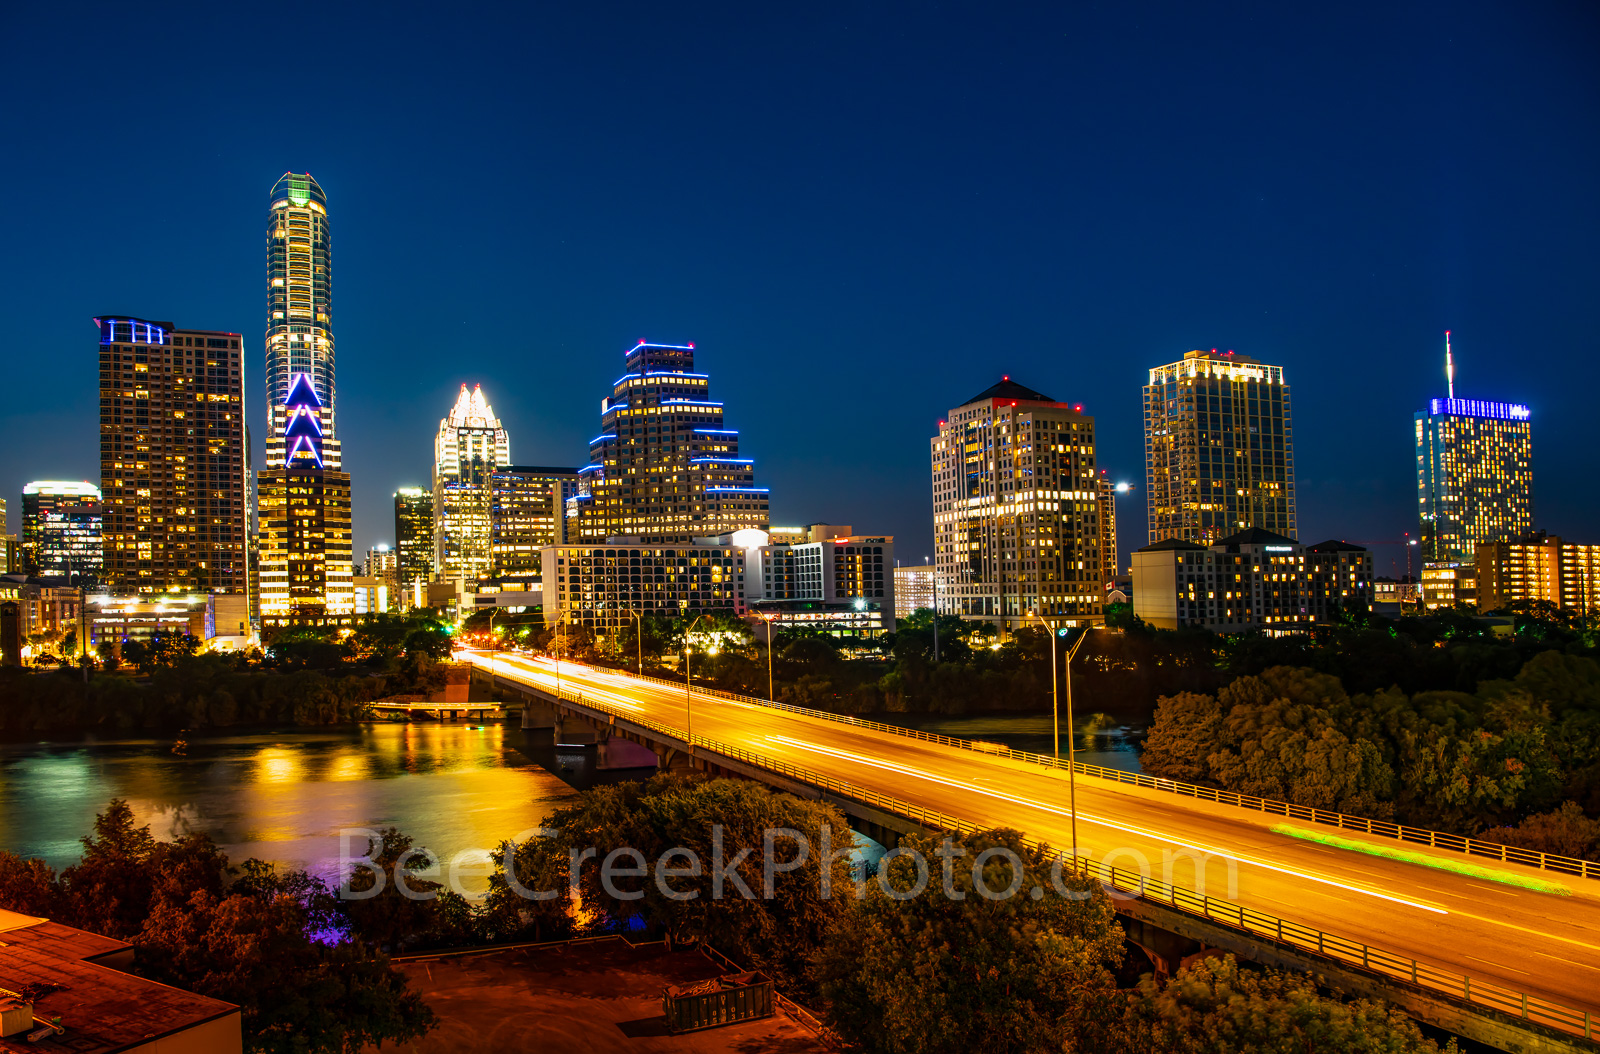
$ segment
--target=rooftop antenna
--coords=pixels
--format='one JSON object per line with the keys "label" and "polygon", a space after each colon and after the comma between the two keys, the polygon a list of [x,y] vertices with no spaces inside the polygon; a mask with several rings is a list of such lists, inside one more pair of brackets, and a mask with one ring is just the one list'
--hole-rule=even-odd
{"label": "rooftop antenna", "polygon": [[1447,378],[1448,396],[1452,401],[1454,398],[1454,391],[1453,386],[1454,372],[1453,359],[1450,344],[1450,331],[1446,331],[1446,366]]}

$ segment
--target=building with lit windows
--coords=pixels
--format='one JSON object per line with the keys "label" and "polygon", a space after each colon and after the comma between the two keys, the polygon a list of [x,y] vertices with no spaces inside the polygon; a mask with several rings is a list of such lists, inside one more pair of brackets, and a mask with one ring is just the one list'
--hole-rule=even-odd
{"label": "building with lit windows", "polygon": [[397,587],[402,595],[402,607],[426,606],[426,585],[433,575],[433,498],[431,492],[417,487],[401,487],[393,494],[397,561]]}
{"label": "building with lit windows", "polygon": [[709,376],[694,372],[694,346],[659,345],[642,341],[625,352],[624,374],[614,382],[612,395],[602,400],[601,433],[590,441],[590,463],[581,470],[578,492],[568,505],[568,538],[577,543],[598,543],[614,537],[637,538],[646,545],[679,545],[744,529],[768,529],[768,490],[754,485],[753,461],[740,457],[739,432],[724,427],[723,404],[709,399]]}
{"label": "building with lit windows", "polygon": [[1038,614],[1054,622],[1084,625],[1102,620],[1104,599],[1099,496],[1096,481],[1094,420],[1078,406],[1062,403],[1006,378],[951,410],[930,442],[934,504],[935,563],[940,611],[1014,630]]}
{"label": "building with lit windows", "polygon": [[934,585],[934,567],[930,564],[897,566],[893,574],[895,602],[894,606],[896,620],[903,619],[922,609],[931,609],[935,606]]}
{"label": "building with lit windows", "polygon": [[209,593],[249,595],[250,579],[246,545],[250,487],[250,463],[243,409],[244,376],[239,333],[174,329],[173,324],[120,315],[95,318],[99,336],[103,581],[117,593]]}
{"label": "building with lit windows", "polygon": [[285,453],[283,464],[270,465],[258,473],[259,569],[260,610],[263,629],[303,626],[352,626],[355,610],[350,475],[327,467],[322,456],[319,398],[307,374],[294,377],[275,432]]}
{"label": "building with lit windows", "polygon": [[1316,625],[1334,622],[1347,608],[1364,610],[1373,600],[1372,554],[1360,546],[1334,541],[1307,547],[1288,537],[1252,527],[1206,547],[1183,539],[1166,539],[1133,552],[1133,612],[1146,623],[1162,629],[1203,628],[1219,633],[1239,633],[1259,630],[1273,635],[1307,631]]}
{"label": "building with lit windows", "polygon": [[1116,486],[1110,479],[1105,470],[1101,469],[1095,478],[1097,503],[1100,520],[1100,566],[1104,588],[1108,594],[1120,573],[1116,513]]}
{"label": "building with lit windows", "polygon": [[725,537],[727,541],[746,544],[746,596],[752,616],[769,619],[777,626],[813,628],[836,636],[874,637],[895,630],[896,609],[893,536],[857,535],[850,526],[811,524],[805,541],[773,544],[763,531],[747,531]]}
{"label": "building with lit windows", "polygon": [[494,473],[509,465],[509,438],[478,385],[469,391],[464,383],[449,414],[440,420],[436,436],[433,481],[433,567],[436,574],[447,580],[473,580],[493,573],[493,549]]}
{"label": "building with lit windows", "polygon": [[103,563],[103,511],[100,488],[86,481],[36,481],[25,485],[22,496],[22,550],[26,573],[30,575],[64,575],[93,581],[98,579]]}
{"label": "building with lit windows", "polygon": [[510,466],[497,469],[490,477],[492,506],[491,519],[493,573],[498,576],[539,574],[542,549],[566,542],[564,512],[567,500],[577,495],[578,473],[573,469],[526,466]]}
{"label": "building with lit windows", "polygon": [[1189,351],[1181,361],[1151,369],[1143,393],[1149,542],[1175,538],[1207,545],[1252,526],[1291,537],[1297,533],[1290,392],[1281,367],[1266,365],[1250,357],[1214,351]]}
{"label": "building with lit windows", "polygon": [[1600,546],[1569,543],[1558,537],[1539,532],[1516,541],[1478,544],[1475,560],[1478,586],[1478,608],[1485,613],[1505,610],[1513,601],[1543,601],[1588,619],[1600,611]]}
{"label": "building with lit windows", "polygon": [[631,544],[547,547],[541,554],[544,624],[583,625],[607,637],[634,625],[635,614],[645,617],[690,618],[703,614],[742,615],[745,610],[745,547],[709,537],[686,545],[658,546]]}
{"label": "building with lit windows", "polygon": [[1475,606],[1477,602],[1477,569],[1474,562],[1458,560],[1424,560],[1421,567],[1417,591],[1422,606],[1427,610],[1450,609],[1460,604]]}
{"label": "building with lit windows", "polygon": [[1414,415],[1421,549],[1423,560],[1473,562],[1478,545],[1520,539],[1532,531],[1531,411],[1525,405],[1457,398],[1432,399],[1427,409]]}
{"label": "building with lit windows", "polygon": [[[331,320],[331,237],[326,194],[309,174],[284,173],[270,191],[267,221],[267,268],[266,387],[269,420],[275,424],[281,407],[286,404],[295,377],[307,376],[321,404],[322,457],[327,470],[341,469],[340,442],[337,429],[334,339]],[[286,453],[280,437],[269,428],[266,463],[269,468],[283,463]]]}

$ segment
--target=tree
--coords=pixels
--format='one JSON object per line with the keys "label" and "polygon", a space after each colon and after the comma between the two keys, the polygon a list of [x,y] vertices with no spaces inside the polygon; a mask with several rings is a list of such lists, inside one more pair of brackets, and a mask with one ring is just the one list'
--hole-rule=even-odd
{"label": "tree", "polygon": [[1567,800],[1559,809],[1529,817],[1516,826],[1487,828],[1480,836],[1485,840],[1536,851],[1600,862],[1600,820],[1588,818],[1576,803]]}
{"label": "tree", "polygon": [[[1116,992],[1110,968],[1121,962],[1123,936],[1109,899],[1097,883],[1067,871],[1056,886],[1050,855],[1025,848],[1017,831],[991,830],[944,842],[942,836],[908,836],[901,846],[921,854],[929,866],[927,889],[905,897],[920,881],[914,857],[903,855],[890,860],[882,883],[873,882],[865,899],[853,902],[817,959],[813,973],[828,1004],[829,1022],[847,1042],[869,1051],[915,1054],[1060,1050],[1072,1034],[1072,1022],[1083,1015],[1097,1015]],[[978,872],[986,890],[997,892],[1016,886],[1016,895],[994,900],[980,894],[973,873],[975,862],[991,850],[1010,852],[1022,872],[1001,852],[990,854]],[[948,858],[949,888],[964,899],[955,899],[943,889]]]}
{"label": "tree", "polygon": [[56,916],[60,890],[55,872],[39,858],[25,859],[10,851],[0,850],[0,908],[23,914],[49,918]]}
{"label": "tree", "polygon": [[[1403,1012],[1386,1004],[1365,999],[1348,1002],[1319,994],[1314,981],[1305,975],[1243,969],[1231,955],[1220,959],[1206,959],[1180,971],[1164,988],[1147,979],[1130,995],[1126,1014],[1120,1022],[1092,1031],[1084,1030],[1076,1049],[1136,1054],[1254,1054],[1259,1051],[1336,1051],[1351,1054],[1420,1054],[1439,1050]],[[1453,1040],[1446,1049],[1456,1050]]]}
{"label": "tree", "polygon": [[127,641],[122,647],[122,658],[136,665],[141,673],[148,674],[157,669],[173,666],[196,654],[202,644],[199,639],[187,633],[171,633],[157,631],[147,643],[136,639]]}

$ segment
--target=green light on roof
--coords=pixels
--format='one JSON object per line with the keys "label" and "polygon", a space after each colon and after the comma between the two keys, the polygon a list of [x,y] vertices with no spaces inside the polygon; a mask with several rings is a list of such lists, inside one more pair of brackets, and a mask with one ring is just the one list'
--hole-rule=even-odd
{"label": "green light on roof", "polygon": [[291,202],[302,207],[310,201],[308,181],[290,179],[288,192]]}

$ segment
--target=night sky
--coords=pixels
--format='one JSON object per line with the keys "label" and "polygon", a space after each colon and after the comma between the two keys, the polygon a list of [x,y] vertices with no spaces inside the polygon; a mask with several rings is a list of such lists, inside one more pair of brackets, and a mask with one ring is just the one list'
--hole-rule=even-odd
{"label": "night sky", "polygon": [[[1144,543],[1141,392],[1148,368],[1212,346],[1283,365],[1292,386],[1301,538],[1381,541],[1415,530],[1412,414],[1443,389],[1443,330],[1453,330],[1460,396],[1528,402],[1533,410],[1536,526],[1600,543],[1593,422],[1594,300],[1600,285],[1600,10],[1593,3],[1300,5],[692,4],[457,5],[25,5],[8,9],[1,115],[9,243],[0,261],[6,371],[0,486],[19,530],[21,485],[35,478],[98,479],[96,313],[116,312],[245,334],[250,374],[246,408],[261,465],[266,193],[283,170],[311,171],[330,196],[340,434],[355,492],[357,550],[392,538],[392,490],[429,483],[433,436],[460,383],[480,383],[508,429],[514,463],[581,466],[625,350],[639,339],[694,344],[781,524],[827,521],[895,535],[906,563],[932,551],[927,440],[946,411],[1006,374],[1097,416],[1100,465],[1140,487],[1121,507],[1123,552]],[[1379,548],[1378,573],[1395,569],[1393,546]]]}

